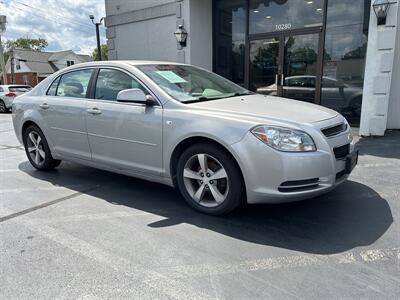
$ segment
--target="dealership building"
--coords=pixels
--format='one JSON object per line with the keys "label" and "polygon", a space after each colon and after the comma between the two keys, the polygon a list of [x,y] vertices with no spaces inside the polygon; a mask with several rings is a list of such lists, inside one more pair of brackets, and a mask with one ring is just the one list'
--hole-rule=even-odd
{"label": "dealership building", "polygon": [[106,33],[110,59],[123,60],[129,59],[160,60],[193,64],[215,72],[251,90],[262,94],[275,95],[319,104],[339,111],[355,126],[359,128],[362,136],[383,135],[387,129],[400,129],[400,6],[397,0],[151,0],[141,1],[119,0],[106,0]]}

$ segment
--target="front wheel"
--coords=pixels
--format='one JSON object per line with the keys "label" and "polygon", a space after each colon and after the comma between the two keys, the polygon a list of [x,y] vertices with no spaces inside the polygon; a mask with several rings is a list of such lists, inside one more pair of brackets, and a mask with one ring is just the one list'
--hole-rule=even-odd
{"label": "front wheel", "polygon": [[27,128],[24,133],[23,137],[24,147],[28,158],[33,167],[39,170],[49,170],[53,169],[59,165],[62,161],[53,159],[49,146],[45,137],[41,130],[37,126],[33,125]]}
{"label": "front wheel", "polygon": [[242,201],[244,193],[244,186],[240,170],[233,158],[222,148],[208,143],[205,143],[192,146],[185,150],[179,160],[177,170],[177,182],[180,190],[185,199],[192,207],[201,212],[212,215],[222,215],[230,212],[239,206]]}

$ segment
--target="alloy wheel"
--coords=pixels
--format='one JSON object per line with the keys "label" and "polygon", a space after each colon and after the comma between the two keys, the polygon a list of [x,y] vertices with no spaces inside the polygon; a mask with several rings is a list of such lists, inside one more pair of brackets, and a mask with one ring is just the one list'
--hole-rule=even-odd
{"label": "alloy wheel", "polygon": [[27,150],[29,154],[31,159],[35,164],[39,166],[43,164],[45,160],[45,153],[44,148],[43,141],[39,134],[35,131],[31,131],[28,135],[27,142]]}
{"label": "alloy wheel", "polygon": [[206,207],[215,207],[221,205],[226,200],[229,190],[229,184],[228,175],[222,164],[217,159],[207,154],[201,153],[192,156],[186,163],[183,172],[183,178],[185,187],[190,196],[199,204]]}

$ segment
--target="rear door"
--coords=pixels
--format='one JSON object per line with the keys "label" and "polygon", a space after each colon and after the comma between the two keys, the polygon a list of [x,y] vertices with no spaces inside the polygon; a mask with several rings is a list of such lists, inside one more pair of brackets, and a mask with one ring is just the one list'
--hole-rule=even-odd
{"label": "rear door", "polygon": [[43,97],[39,105],[39,109],[48,128],[50,137],[54,144],[56,151],[65,157],[77,158],[91,160],[91,155],[87,135],[85,119],[88,90],[89,83],[94,69],[81,69],[63,74],[54,81],[47,92],[47,95]]}
{"label": "rear door", "polygon": [[116,168],[128,170],[151,175],[160,175],[162,171],[162,107],[157,105],[150,107],[143,104],[116,102],[118,92],[125,89],[138,88],[149,94],[148,90],[135,78],[131,74],[119,69],[103,68],[98,71],[97,78],[93,85],[92,99],[88,100],[86,116],[89,141],[92,152],[92,160]]}

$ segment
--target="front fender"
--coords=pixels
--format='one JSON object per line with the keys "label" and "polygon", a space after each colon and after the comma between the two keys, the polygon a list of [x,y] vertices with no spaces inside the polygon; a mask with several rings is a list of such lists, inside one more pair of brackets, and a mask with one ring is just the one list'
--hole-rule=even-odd
{"label": "front fender", "polygon": [[164,116],[163,143],[163,157],[165,176],[170,178],[171,176],[170,164],[172,155],[177,146],[185,140],[192,138],[205,138],[213,141],[219,144],[229,151],[239,164],[238,156],[234,152],[231,145],[242,140],[252,125],[249,123],[226,119],[222,120],[218,117],[214,116],[199,116],[195,114],[174,112],[166,112]]}

